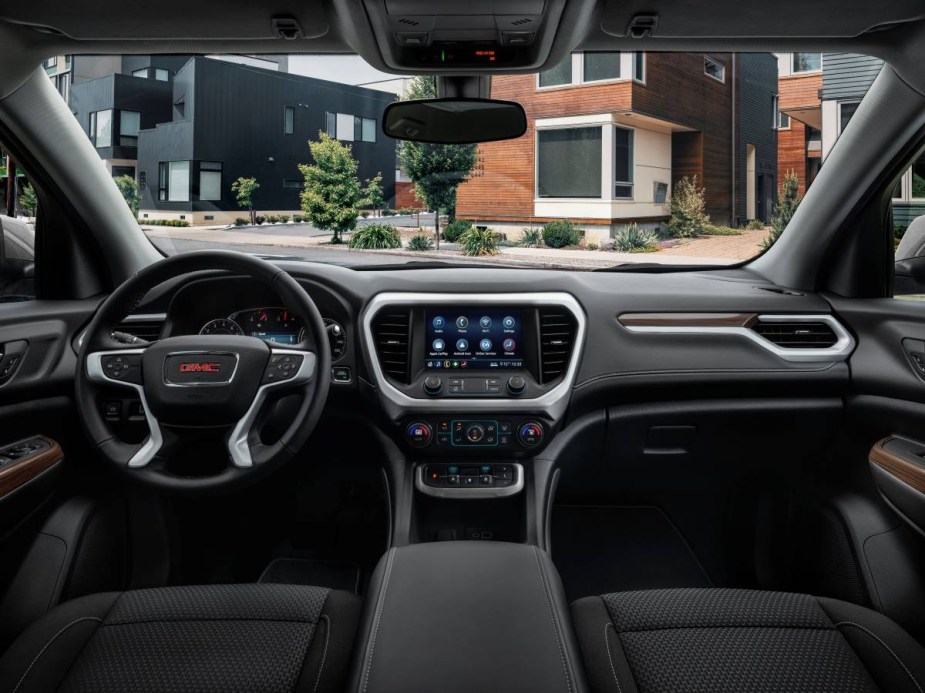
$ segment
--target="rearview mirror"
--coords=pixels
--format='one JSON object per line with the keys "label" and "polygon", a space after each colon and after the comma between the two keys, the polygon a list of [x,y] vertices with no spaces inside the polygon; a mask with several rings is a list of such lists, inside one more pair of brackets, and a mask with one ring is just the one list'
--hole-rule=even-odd
{"label": "rearview mirror", "polygon": [[387,107],[383,117],[383,131],[391,138],[420,142],[446,144],[466,144],[518,138],[526,131],[526,116],[522,106],[514,102],[480,99],[427,99],[392,103]]}

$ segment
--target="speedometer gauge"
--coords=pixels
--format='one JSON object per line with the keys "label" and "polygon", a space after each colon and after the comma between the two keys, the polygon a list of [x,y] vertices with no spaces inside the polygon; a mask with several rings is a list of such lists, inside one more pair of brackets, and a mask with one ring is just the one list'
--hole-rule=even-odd
{"label": "speedometer gauge", "polygon": [[204,325],[199,332],[200,335],[243,335],[243,330],[234,320],[221,318],[212,320]]}

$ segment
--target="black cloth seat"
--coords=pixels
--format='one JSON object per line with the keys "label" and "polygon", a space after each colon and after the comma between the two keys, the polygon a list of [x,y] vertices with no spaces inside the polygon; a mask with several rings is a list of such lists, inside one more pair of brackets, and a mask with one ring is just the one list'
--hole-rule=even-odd
{"label": "black cloth seat", "polygon": [[25,631],[0,660],[0,691],[20,693],[43,691],[143,692],[148,691],[248,691],[305,691],[318,693],[343,689],[360,611],[360,600],[355,595],[316,587],[274,584],[250,584],[160,588],[90,595],[59,605]]}
{"label": "black cloth seat", "polygon": [[799,594],[727,589],[669,589],[608,594],[579,600],[572,604],[573,621],[593,691],[635,692],[702,691],[718,692],[774,691],[827,692],[879,691],[924,693],[925,689],[925,651],[908,633],[882,614],[845,602]]}

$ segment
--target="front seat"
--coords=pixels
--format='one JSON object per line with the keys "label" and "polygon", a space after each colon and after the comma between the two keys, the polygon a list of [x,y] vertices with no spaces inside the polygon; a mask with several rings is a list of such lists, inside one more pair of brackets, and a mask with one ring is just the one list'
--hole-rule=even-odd
{"label": "front seat", "polygon": [[669,589],[618,593],[578,600],[572,606],[573,621],[593,691],[621,693],[683,691],[739,692],[748,691],[879,691],[924,693],[925,689],[925,651],[909,634],[882,614],[842,601],[799,594],[731,589]]}
{"label": "front seat", "polygon": [[165,691],[317,692],[343,690],[360,611],[360,599],[353,594],[309,586],[274,584],[247,584],[163,588],[98,594],[76,599],[56,607],[26,630],[0,660],[0,691],[16,693],[60,691],[126,692]]}

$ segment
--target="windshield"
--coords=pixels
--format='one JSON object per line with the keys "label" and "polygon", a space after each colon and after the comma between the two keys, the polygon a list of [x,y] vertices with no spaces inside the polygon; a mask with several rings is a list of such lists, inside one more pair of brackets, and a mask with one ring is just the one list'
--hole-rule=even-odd
{"label": "windshield", "polygon": [[62,56],[44,65],[151,241],[167,255],[202,248],[230,248],[255,254],[376,267],[428,261],[585,270],[640,263],[729,266],[755,257],[772,244],[787,224],[879,70],[880,61],[865,56],[813,53],[651,53],[579,52],[541,74],[493,77],[491,97],[522,103],[527,115],[527,132],[517,139],[474,145],[444,145],[398,142],[382,134],[382,111],[394,100],[437,96],[433,77],[397,77],[377,72],[356,56]]}

